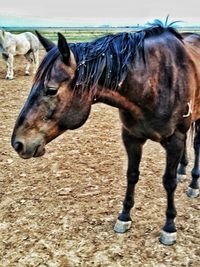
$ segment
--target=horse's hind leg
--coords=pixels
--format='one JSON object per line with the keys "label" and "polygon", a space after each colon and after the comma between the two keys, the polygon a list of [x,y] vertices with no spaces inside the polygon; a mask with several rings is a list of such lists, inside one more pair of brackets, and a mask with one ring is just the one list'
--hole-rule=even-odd
{"label": "horse's hind leg", "polygon": [[186,141],[185,139],[184,150],[184,151],[180,161],[179,166],[177,172],[177,180],[178,182],[182,182],[186,176],[186,168],[188,164],[187,148]]}
{"label": "horse's hind leg", "polygon": [[192,170],[192,180],[188,188],[187,193],[188,196],[194,198],[198,196],[199,194],[199,188],[198,179],[200,175],[199,170],[199,162],[200,144],[200,120],[199,120],[195,122],[195,130],[194,147],[195,155],[194,162],[194,166]]}
{"label": "horse's hind leg", "polygon": [[25,75],[30,75],[29,68],[30,70],[30,66],[33,66],[33,74],[35,74],[39,65],[39,50],[35,51],[30,50],[26,55],[25,53],[25,56],[27,60],[27,64],[25,70]]}
{"label": "horse's hind leg", "polygon": [[33,63],[34,61],[33,70],[34,75],[35,74],[38,68],[39,64],[39,50],[34,51],[32,52],[33,54]]}
{"label": "horse's hind leg", "polygon": [[115,232],[122,233],[126,231],[130,228],[131,224],[131,222],[130,211],[134,204],[134,192],[135,186],[138,181],[139,177],[139,166],[141,158],[142,152],[142,147],[146,140],[142,140],[135,138],[128,133],[124,128],[123,130],[122,137],[127,152],[128,158],[127,182],[127,188],[125,198],[123,204],[123,208],[122,212],[119,216],[114,228]]}
{"label": "horse's hind leg", "polygon": [[25,69],[25,75],[30,75],[29,69],[30,71],[30,66],[32,65],[33,59],[31,56],[31,50],[29,51],[24,55],[27,61],[27,63]]}
{"label": "horse's hind leg", "polygon": [[165,189],[167,193],[167,201],[166,218],[166,222],[163,228],[160,239],[160,242],[165,245],[171,245],[175,243],[176,241],[176,227],[174,221],[174,220],[176,216],[176,211],[174,201],[174,195],[177,184],[176,174],[177,170],[177,167],[183,152],[184,148],[184,144],[186,137],[186,135],[181,133],[177,131],[177,132],[163,142],[161,142],[166,151],[166,169],[163,178],[163,184]]}
{"label": "horse's hind leg", "polygon": [[8,80],[12,80],[14,77],[13,64],[14,60],[14,56],[11,54],[3,53],[2,56],[3,54],[3,58],[6,62],[7,66],[7,70],[6,79]]}

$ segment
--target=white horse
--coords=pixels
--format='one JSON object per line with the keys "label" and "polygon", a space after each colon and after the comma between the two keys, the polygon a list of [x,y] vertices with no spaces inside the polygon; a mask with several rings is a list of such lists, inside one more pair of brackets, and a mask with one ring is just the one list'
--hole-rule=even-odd
{"label": "white horse", "polygon": [[12,34],[3,30],[0,30],[0,53],[2,53],[2,58],[6,61],[7,65],[7,70],[6,79],[10,80],[14,78],[13,64],[14,60],[14,56],[19,55],[24,55],[27,60],[27,64],[25,70],[25,75],[29,75],[29,69],[32,64],[33,64],[33,73],[35,73],[38,67],[39,63],[39,42],[36,36],[30,32],[26,32],[18,34]]}

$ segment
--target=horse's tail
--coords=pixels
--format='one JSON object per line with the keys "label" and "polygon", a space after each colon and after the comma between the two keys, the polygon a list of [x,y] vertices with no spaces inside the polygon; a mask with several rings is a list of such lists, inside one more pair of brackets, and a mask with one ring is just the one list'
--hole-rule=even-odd
{"label": "horse's tail", "polygon": [[196,130],[196,126],[195,122],[192,122],[189,132],[189,138],[191,146],[193,146],[193,143]]}
{"label": "horse's tail", "polygon": [[26,52],[25,56],[28,60],[32,60],[30,61],[36,63],[36,60],[34,51],[31,47],[31,49],[29,49],[27,53]]}
{"label": "horse's tail", "polygon": [[36,65],[36,61],[37,63],[36,59],[35,54],[33,50],[34,49],[30,49],[33,56],[33,60]]}
{"label": "horse's tail", "polygon": [[196,121],[192,122],[189,132],[189,136],[191,145],[192,147],[194,143],[194,139],[196,135],[196,134],[199,130],[200,125],[200,121],[199,119]]}

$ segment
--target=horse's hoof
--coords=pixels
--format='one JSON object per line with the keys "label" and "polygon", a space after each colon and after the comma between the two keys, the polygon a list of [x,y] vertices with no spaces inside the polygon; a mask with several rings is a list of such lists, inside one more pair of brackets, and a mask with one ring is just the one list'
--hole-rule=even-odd
{"label": "horse's hoof", "polygon": [[190,187],[188,187],[188,189],[186,193],[188,197],[193,198],[195,198],[199,196],[199,189],[194,189]]}
{"label": "horse's hoof", "polygon": [[167,246],[172,245],[176,242],[176,232],[171,233],[165,232],[167,231],[162,230],[161,235],[159,239],[159,241],[164,245],[169,245]]}
{"label": "horse's hoof", "polygon": [[25,76],[30,76],[30,74],[31,73],[27,72],[26,71]]}
{"label": "horse's hoof", "polygon": [[186,178],[187,176],[184,174],[177,174],[177,182],[183,182]]}
{"label": "horse's hoof", "polygon": [[4,79],[9,80],[13,80],[13,77],[6,76],[6,78]]}
{"label": "horse's hoof", "polygon": [[115,224],[114,229],[115,232],[119,233],[123,233],[130,229],[132,222],[133,221],[126,221],[128,222],[122,221],[121,221],[118,219]]}

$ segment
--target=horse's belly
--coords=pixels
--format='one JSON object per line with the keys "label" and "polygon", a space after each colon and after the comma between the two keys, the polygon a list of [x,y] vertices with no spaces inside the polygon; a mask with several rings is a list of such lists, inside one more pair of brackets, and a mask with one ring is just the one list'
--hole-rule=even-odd
{"label": "horse's belly", "polygon": [[127,125],[123,124],[126,129],[134,136],[139,139],[149,139],[153,141],[160,142],[163,138],[163,134],[159,133],[161,132],[156,131],[152,128],[141,127],[139,124],[131,127],[127,127],[125,126]]}
{"label": "horse's belly", "polygon": [[20,44],[16,46],[16,53],[15,51],[16,55],[23,55],[27,53],[30,49],[31,48],[29,43],[27,42],[26,44],[20,45]]}
{"label": "horse's belly", "polygon": [[131,134],[137,138],[142,139],[150,139],[154,141],[159,142],[164,139],[172,135],[176,128],[176,123],[174,123],[172,119],[167,122],[163,122],[162,120],[155,119],[157,120],[151,120],[143,118],[138,119],[133,116],[128,112],[124,111],[120,111],[120,118],[123,124],[123,127],[128,130]]}

